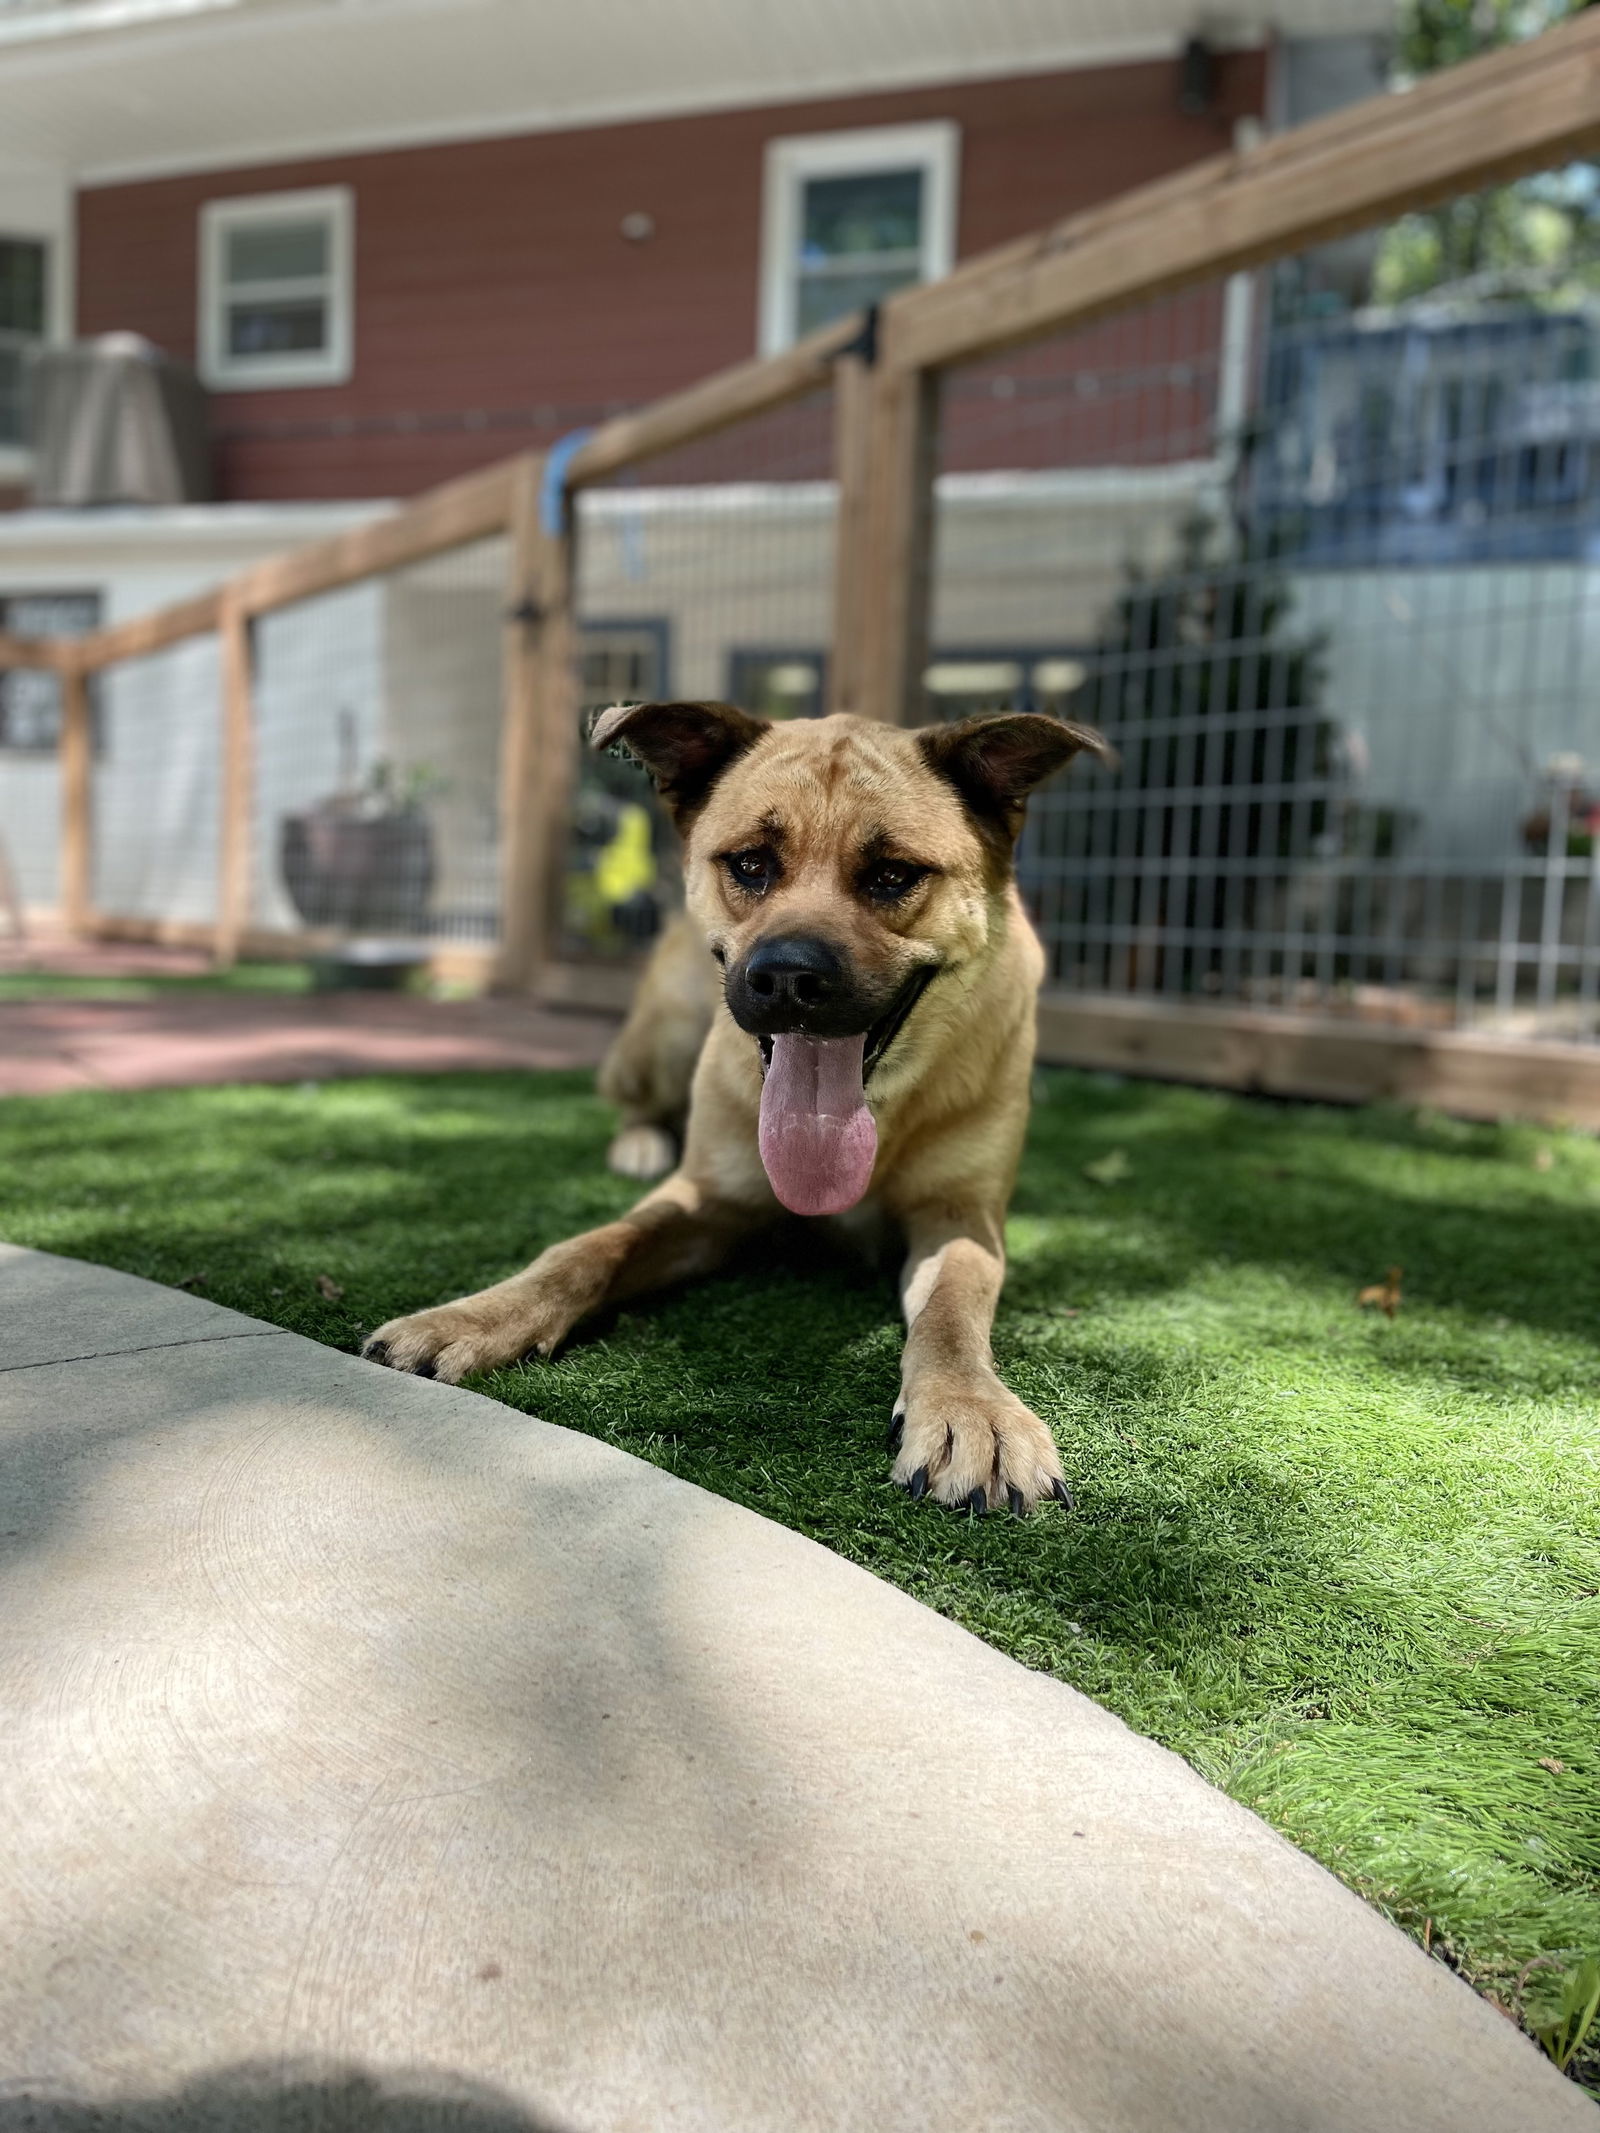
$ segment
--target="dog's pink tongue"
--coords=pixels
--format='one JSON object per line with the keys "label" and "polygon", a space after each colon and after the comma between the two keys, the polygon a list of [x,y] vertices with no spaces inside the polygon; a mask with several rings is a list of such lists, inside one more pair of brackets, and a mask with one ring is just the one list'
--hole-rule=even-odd
{"label": "dog's pink tongue", "polygon": [[769,1179],[780,1202],[791,1211],[808,1217],[844,1212],[862,1199],[872,1175],[877,1143],[875,1123],[865,1101],[863,1079],[865,1036],[823,1040],[787,1033],[775,1037],[762,1091],[759,1120],[759,1151]]}

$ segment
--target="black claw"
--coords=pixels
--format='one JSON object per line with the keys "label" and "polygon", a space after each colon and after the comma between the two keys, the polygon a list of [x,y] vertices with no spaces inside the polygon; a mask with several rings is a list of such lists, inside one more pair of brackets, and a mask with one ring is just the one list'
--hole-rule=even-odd
{"label": "black claw", "polygon": [[892,1455],[898,1451],[903,1440],[905,1417],[903,1411],[894,1413],[887,1435],[886,1442],[887,1449]]}
{"label": "black claw", "polygon": [[1063,1479],[1057,1478],[1051,1482],[1050,1493],[1054,1499],[1070,1509],[1074,1507],[1074,1499]]}
{"label": "black claw", "polygon": [[372,1341],[365,1346],[362,1352],[364,1358],[382,1366],[388,1365],[390,1351],[387,1341]]}
{"label": "black claw", "polygon": [[1016,1486],[1008,1486],[1008,1501],[1012,1515],[1020,1519],[1028,1516],[1028,1510],[1022,1492]]}
{"label": "black claw", "polygon": [[909,1493],[913,1500],[921,1500],[926,1494],[929,1482],[928,1466],[924,1465],[917,1469],[912,1476],[908,1485]]}
{"label": "black claw", "polygon": [[977,1485],[970,1493],[965,1502],[965,1508],[971,1514],[978,1517],[985,1516],[987,1508],[987,1491],[983,1485]]}
{"label": "black claw", "polygon": [[420,1363],[414,1367],[411,1373],[419,1378],[434,1379],[436,1375],[435,1363],[431,1360]]}

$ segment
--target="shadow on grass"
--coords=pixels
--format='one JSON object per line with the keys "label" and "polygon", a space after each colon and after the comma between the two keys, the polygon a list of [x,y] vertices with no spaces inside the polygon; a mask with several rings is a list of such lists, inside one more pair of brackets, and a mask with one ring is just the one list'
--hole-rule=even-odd
{"label": "shadow on grass", "polygon": [[[259,1310],[263,1252],[318,1243],[382,1279],[368,1322],[498,1279],[546,1245],[627,1206],[634,1190],[602,1169],[607,1122],[582,1075],[411,1078],[332,1085],[314,1095],[263,1089],[163,1092],[105,1102],[75,1097],[34,1101],[16,1113],[16,1165],[0,1192],[0,1228],[27,1241],[41,1217],[70,1222],[69,1250],[180,1280],[169,1268],[211,1251],[229,1265],[227,1303]],[[1011,1211],[1036,1232],[1014,1262],[1001,1314],[1058,1305],[1080,1290],[1107,1304],[1182,1290],[1205,1267],[1234,1263],[1351,1289],[1402,1263],[1408,1301],[1593,1339],[1594,1200],[1529,1173],[1530,1133],[1304,1107],[1257,1105],[1180,1090],[1101,1087],[1077,1080],[1039,1109]],[[1129,1181],[1107,1190],[1085,1180],[1084,1163],[1122,1145],[1131,1159]],[[99,1216],[94,1188],[111,1172],[119,1207]],[[872,1290],[892,1319],[888,1285]]]}
{"label": "shadow on grass", "polygon": [[[1131,1089],[1109,1093],[1092,1109],[1041,1106],[1012,1205],[1012,1217],[1066,1224],[1067,1235],[1037,1245],[1037,1261],[1007,1288],[1010,1300],[1058,1281],[1089,1283],[1108,1299],[1138,1299],[1182,1287],[1207,1265],[1252,1265],[1353,1289],[1402,1264],[1408,1301],[1593,1341],[1600,1326],[1593,1299],[1600,1156],[1586,1141],[1568,1144],[1588,1174],[1588,1190],[1576,1192],[1532,1171],[1532,1154],[1558,1136],[1528,1128],[1477,1127],[1394,1112],[1346,1113],[1316,1106],[1260,1105],[1188,1091]],[[1129,1183],[1106,1191],[1085,1179],[1084,1162],[1121,1146],[1131,1159]],[[1128,1225],[1109,1251],[1081,1231]]]}

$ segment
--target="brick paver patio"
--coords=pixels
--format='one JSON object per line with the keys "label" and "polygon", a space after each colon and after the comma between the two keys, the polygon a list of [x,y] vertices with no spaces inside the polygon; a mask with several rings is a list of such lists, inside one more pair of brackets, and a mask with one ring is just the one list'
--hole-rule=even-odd
{"label": "brick paver patio", "polygon": [[[130,1000],[73,999],[0,1000],[0,1095],[39,1094],[81,1087],[130,1088],[255,1081],[294,1081],[373,1073],[578,1067],[596,1065],[617,1025],[604,1016],[549,1011],[516,999],[439,1000],[385,993],[288,994],[194,991]],[[82,943],[40,934],[23,943],[0,939],[0,972],[34,971],[85,979],[203,976],[210,965],[204,953],[140,945]]]}

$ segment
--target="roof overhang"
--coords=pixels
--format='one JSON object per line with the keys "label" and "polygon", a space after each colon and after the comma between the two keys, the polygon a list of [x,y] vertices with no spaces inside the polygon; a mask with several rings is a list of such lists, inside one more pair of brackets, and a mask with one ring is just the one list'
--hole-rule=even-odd
{"label": "roof overhang", "polygon": [[1334,35],[1380,31],[1393,21],[1393,0],[1267,0],[1248,16],[1218,16],[1185,0],[885,0],[601,0],[195,0],[0,0],[0,162],[51,170],[85,185],[427,142],[556,129],[1169,55],[1201,26],[1219,43],[1252,44],[1269,35]]}

